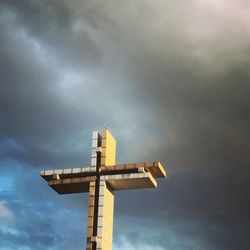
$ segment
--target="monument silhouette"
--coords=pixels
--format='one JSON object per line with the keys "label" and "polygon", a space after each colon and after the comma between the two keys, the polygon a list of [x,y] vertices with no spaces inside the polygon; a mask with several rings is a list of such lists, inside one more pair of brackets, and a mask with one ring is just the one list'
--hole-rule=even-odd
{"label": "monument silhouette", "polygon": [[58,194],[89,193],[88,222],[87,231],[86,250],[112,250],[113,222],[114,196],[114,191],[130,189],[151,188],[157,188],[156,178],[166,177],[167,174],[160,162],[149,162],[120,164],[116,164],[116,141],[108,129],[106,128],[100,133],[94,130],[92,138],[91,167],[84,167],[61,169],[41,171],[40,175],[47,181],[49,186],[55,190]]}

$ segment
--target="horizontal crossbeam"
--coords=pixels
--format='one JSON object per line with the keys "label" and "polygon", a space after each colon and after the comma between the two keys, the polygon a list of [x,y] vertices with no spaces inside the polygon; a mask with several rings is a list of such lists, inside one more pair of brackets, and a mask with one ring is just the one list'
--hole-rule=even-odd
{"label": "horizontal crossbeam", "polygon": [[[100,174],[103,175],[126,174],[124,173],[138,173],[141,168],[144,168],[146,172],[149,172],[155,178],[159,178],[166,177],[167,174],[165,170],[160,162],[146,162],[142,163],[136,163],[122,164],[118,164],[111,166],[102,166],[100,169]],[[55,175],[60,177],[60,179],[69,178],[80,177],[95,176],[96,174],[96,167],[79,167],[77,168],[71,168],[63,169],[49,170],[41,171],[40,175],[46,180],[49,181],[55,179]]]}

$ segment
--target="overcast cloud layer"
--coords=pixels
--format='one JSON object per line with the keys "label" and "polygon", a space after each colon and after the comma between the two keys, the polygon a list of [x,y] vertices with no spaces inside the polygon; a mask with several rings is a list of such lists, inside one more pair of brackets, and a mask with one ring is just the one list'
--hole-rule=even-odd
{"label": "overcast cloud layer", "polygon": [[249,111],[250,105],[250,3],[246,0],[188,0],[180,1],[146,0],[142,1],[52,0],[0,0],[0,230],[0,250],[37,250],[44,249],[59,250],[81,250],[85,243],[85,232],[87,213],[87,195],[57,196],[39,176],[40,170],[59,167],[89,166],[90,160],[90,144],[92,131],[107,126],[116,137],[118,146],[117,162],[161,161],[169,171],[169,180],[160,180],[158,190],[140,190],[116,193],[115,214],[114,250],[154,249],[159,250],[249,250],[250,216],[249,171],[250,125]]}

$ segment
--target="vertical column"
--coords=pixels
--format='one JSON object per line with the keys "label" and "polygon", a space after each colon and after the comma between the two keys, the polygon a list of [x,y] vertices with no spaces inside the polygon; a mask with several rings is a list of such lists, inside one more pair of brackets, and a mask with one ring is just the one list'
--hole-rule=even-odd
{"label": "vertical column", "polygon": [[[112,250],[113,223],[114,198],[113,192],[107,185],[102,176],[100,177],[99,190],[98,215],[97,240],[97,250]],[[101,166],[110,166],[115,165],[116,159],[116,142],[114,138],[108,129],[104,129],[101,135],[102,139],[101,146]]]}
{"label": "vertical column", "polygon": [[106,182],[101,178],[99,189],[99,194],[98,215],[98,219],[97,238],[98,236],[97,245],[97,250],[112,250],[112,246],[113,224],[113,220],[114,200],[114,196],[112,192],[106,184]]}
{"label": "vertical column", "polygon": [[114,138],[110,132],[106,129],[103,129],[101,136],[98,131],[93,132],[92,143],[91,166],[96,167],[96,181],[90,183],[89,194],[89,211],[88,220],[87,239],[87,243],[86,250],[112,250],[113,219],[114,200],[114,196],[112,191],[107,185],[103,178],[100,174],[99,168],[102,166],[110,166],[115,165],[116,151],[116,142]]}
{"label": "vertical column", "polygon": [[92,137],[91,158],[91,165],[92,167],[96,167],[96,180],[92,182],[90,182],[89,191],[89,199],[88,218],[87,235],[86,250],[96,250],[97,240],[97,228],[98,214],[99,192],[99,184],[100,180],[99,171],[101,159],[101,136],[99,132],[98,131],[94,131]]}
{"label": "vertical column", "polygon": [[95,196],[95,181],[91,182],[90,181],[89,194],[89,198],[88,215],[88,220],[87,231],[87,235],[86,250],[93,250],[92,246],[93,238],[93,234],[94,218],[94,214]]}

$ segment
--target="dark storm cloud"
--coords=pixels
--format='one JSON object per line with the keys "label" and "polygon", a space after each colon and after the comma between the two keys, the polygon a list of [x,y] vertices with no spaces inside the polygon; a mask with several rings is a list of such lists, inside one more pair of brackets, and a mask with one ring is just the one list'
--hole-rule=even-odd
{"label": "dark storm cloud", "polygon": [[[249,204],[248,177],[243,178],[241,174],[237,175],[229,175],[225,174],[217,177],[211,176],[207,178],[202,172],[198,174],[194,171],[189,171],[189,173],[175,174],[171,175],[165,188],[163,188],[163,182],[160,183],[159,190],[141,191],[126,193],[116,194],[116,237],[123,236],[125,232],[132,234],[136,232],[140,232],[139,238],[144,238],[136,241],[145,242],[146,237],[145,228],[151,228],[160,234],[160,241],[156,240],[157,236],[154,236],[155,241],[165,249],[235,249],[239,242],[232,239],[232,235],[241,242],[242,249],[249,249],[249,243],[246,236],[250,230],[249,225]],[[122,216],[132,217],[130,220],[121,220]],[[137,224],[138,228],[131,227],[132,224]],[[125,221],[129,226],[123,225]],[[139,218],[145,218],[142,220],[136,220]],[[127,206],[128,203],[132,205]],[[148,243],[150,246],[150,239]]]}
{"label": "dark storm cloud", "polygon": [[[131,249],[142,244],[145,249],[152,249],[152,244],[159,249],[248,249],[249,217],[249,194],[248,190],[249,160],[249,128],[250,122],[248,112],[250,105],[249,95],[250,87],[249,62],[250,42],[248,12],[250,8],[248,1],[212,1],[187,0],[177,3],[166,1],[118,1],[36,1],[7,1],[1,0],[0,23],[1,30],[0,67],[1,84],[0,95],[0,159],[5,162],[2,166],[8,173],[12,166],[4,160],[12,159],[27,163],[33,167],[44,165],[49,167],[88,164],[90,136],[92,130],[108,124],[118,141],[118,161],[132,161],[160,160],[167,165],[170,175],[168,182],[160,181],[158,190],[131,191],[118,194],[116,204],[117,234],[115,242],[117,248]],[[23,181],[16,181],[21,193],[27,193],[27,202],[35,195]],[[38,227],[47,227],[53,232],[50,224],[43,225],[38,216],[34,221]],[[137,220],[135,231],[126,221],[126,217],[132,223]],[[31,185],[40,187],[35,177]],[[152,243],[144,238],[153,234]],[[47,199],[54,199],[53,191]]]}
{"label": "dark storm cloud", "polygon": [[101,50],[95,46],[95,44],[90,37],[87,31],[83,29],[78,32],[74,28],[75,22],[74,13],[66,5],[63,1],[27,1],[20,3],[20,1],[1,1],[3,8],[10,12],[14,13],[17,22],[30,36],[43,42],[44,44],[51,53],[55,53],[57,57],[63,61],[62,65],[68,64],[71,66],[84,68],[99,62],[102,54]]}
{"label": "dark storm cloud", "polygon": [[[69,44],[68,37],[74,37],[70,35],[63,29],[68,29],[68,33],[72,31],[69,21],[66,22],[67,16],[67,8],[63,9],[65,13],[62,13],[62,8],[55,8],[55,4],[51,3],[53,7],[46,6],[52,13],[47,13],[45,8],[32,2],[26,2],[27,6],[23,6],[18,0],[17,2],[8,2],[2,3],[1,14],[1,90],[0,94],[1,124],[1,132],[2,140],[10,138],[22,149],[17,152],[14,149],[10,154],[16,158],[36,164],[43,163],[41,155],[51,159],[49,162],[55,163],[54,157],[50,154],[52,148],[53,142],[57,141],[64,137],[73,130],[78,139],[84,124],[90,123],[84,117],[84,113],[72,108],[68,105],[64,104],[58,95],[57,83],[62,81],[61,73],[57,71],[56,66],[57,62],[51,62],[50,57],[50,49],[46,48],[55,44],[47,44],[43,41],[52,37],[44,32],[50,28],[47,15],[52,18],[51,24],[55,26],[55,43],[59,46],[58,53],[66,50],[66,46],[85,55],[76,54],[90,63],[86,58],[91,49],[87,47],[85,53],[83,50]],[[76,151],[82,151],[82,146],[78,149],[74,146],[74,152],[70,152],[69,144],[66,150],[64,145],[59,150],[55,150],[57,155],[62,157],[67,161],[65,154],[74,154],[76,157]],[[88,44],[90,40],[83,36],[82,39],[76,39],[79,43]],[[59,60],[66,62],[67,56],[63,55]],[[34,20],[30,22],[31,12],[35,16]],[[39,29],[41,29],[42,35],[34,33]],[[46,62],[42,60],[44,56],[48,57]],[[89,105],[82,103],[84,108]],[[41,49],[44,45],[46,49]],[[82,61],[78,65],[83,65]],[[93,47],[95,43],[91,43]],[[66,32],[67,36],[63,33]]]}

